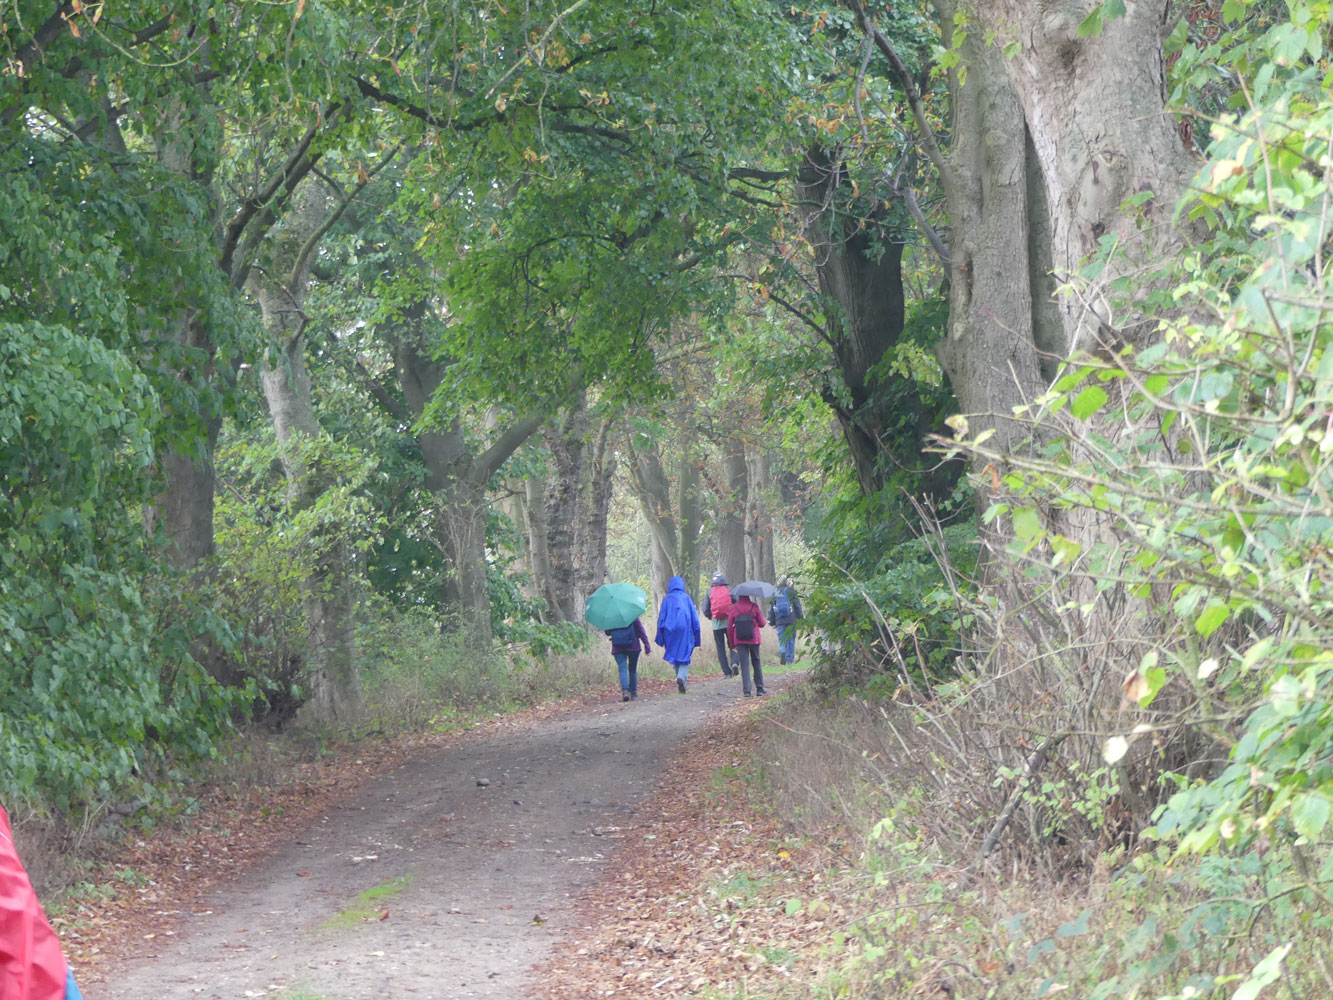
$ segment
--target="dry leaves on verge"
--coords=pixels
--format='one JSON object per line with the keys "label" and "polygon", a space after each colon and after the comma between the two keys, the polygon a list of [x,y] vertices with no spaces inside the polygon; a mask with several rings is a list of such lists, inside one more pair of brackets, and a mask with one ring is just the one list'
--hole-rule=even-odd
{"label": "dry leaves on verge", "polygon": [[582,897],[576,917],[578,924],[553,959],[537,967],[532,995],[548,1000],[571,1000],[607,996],[689,996],[705,992],[809,996],[809,985],[821,977],[833,932],[846,930],[853,917],[838,901],[835,883],[844,864],[829,847],[798,841],[771,816],[736,771],[762,750],[763,713],[755,713],[756,703],[742,703],[679,749],[650,800],[640,805],[605,878]]}

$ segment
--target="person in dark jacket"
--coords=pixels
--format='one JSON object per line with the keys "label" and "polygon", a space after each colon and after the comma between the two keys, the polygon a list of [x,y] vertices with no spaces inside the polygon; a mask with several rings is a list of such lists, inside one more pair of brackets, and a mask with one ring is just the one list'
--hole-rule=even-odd
{"label": "person in dark jacket", "polygon": [[761,631],[766,623],[761,610],[748,596],[742,595],[734,604],[728,616],[728,638],[730,646],[739,652],[740,670],[744,697],[751,697],[751,668],[753,668],[754,694],[766,695],[760,661],[759,650]]}
{"label": "person in dark jacket", "polygon": [[693,650],[701,646],[701,633],[699,616],[695,605],[686,593],[683,577],[675,576],[668,581],[668,591],[660,606],[655,642],[663,648],[664,659],[675,668],[678,691],[682,694],[686,693],[689,666]]}
{"label": "person in dark jacket", "polygon": [[623,701],[637,700],[637,668],[641,644],[643,656],[650,655],[651,647],[646,631],[640,619],[636,618],[631,626],[606,631],[606,635],[611,639],[611,650],[618,668]]}
{"label": "person in dark jacket", "polygon": [[726,577],[720,572],[713,575],[712,584],[707,596],[705,612],[707,617],[711,618],[717,655],[721,669],[725,677],[731,677],[740,672],[734,654],[729,654],[727,633],[728,617],[733,603]]}
{"label": "person in dark jacket", "polygon": [[802,607],[791,577],[785,574],[778,581],[777,594],[771,607],[772,623],[777,629],[780,664],[789,664],[795,661],[795,622],[804,617]]}

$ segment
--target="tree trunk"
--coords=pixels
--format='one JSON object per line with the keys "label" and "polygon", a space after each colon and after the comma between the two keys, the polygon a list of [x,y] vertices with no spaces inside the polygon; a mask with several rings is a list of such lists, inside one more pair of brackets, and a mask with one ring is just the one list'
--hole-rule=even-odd
{"label": "tree trunk", "polygon": [[[443,601],[446,611],[446,624],[464,638],[480,647],[488,645],[492,636],[492,628],[487,582],[486,540],[487,504],[484,484],[479,484],[471,475],[457,475],[449,478],[435,493],[437,500],[435,515],[437,541],[441,548],[448,569],[443,582]],[[462,435],[456,421],[448,437],[461,441]]]}
{"label": "tree trunk", "polygon": [[748,479],[743,442],[733,436],[725,439],[723,461],[726,478],[722,493],[718,498],[718,513],[716,519],[720,570],[725,576],[732,587],[746,580],[745,535],[745,506],[748,494]]}
{"label": "tree trunk", "polygon": [[771,486],[768,454],[761,444],[751,443],[748,448],[747,465],[746,542],[746,570],[748,578],[773,582],[776,576],[771,512],[769,505]]}
{"label": "tree trunk", "polygon": [[868,496],[883,488],[886,480],[881,460],[888,425],[897,418],[891,407],[877,402],[871,371],[901,338],[906,313],[901,268],[903,244],[879,242],[863,218],[843,218],[838,207],[839,190],[846,174],[841,161],[832,151],[819,146],[809,149],[798,173],[796,198],[804,223],[804,231],[813,251],[819,290],[838,306],[826,312],[835,359],[850,405],[838,394],[827,392],[825,398],[842,427],[863,493]]}
{"label": "tree trunk", "polygon": [[[467,441],[461,420],[455,416],[443,429],[434,427],[419,431],[417,438],[426,469],[425,487],[436,497],[437,507],[435,515],[436,539],[446,565],[442,593],[446,622],[464,637],[482,646],[490,643],[492,630],[486,580],[486,489],[494,473],[540,426],[542,418],[531,415],[508,421],[485,449],[477,453]],[[447,363],[433,358],[423,328],[429,309],[426,299],[410,304],[403,312],[399,327],[393,337],[395,370],[407,409],[406,416],[413,425],[419,424],[432,397],[443,381]]]}
{"label": "tree trunk", "polygon": [[[658,536],[654,534],[651,541],[652,551],[652,595],[653,603],[650,607],[650,616],[655,622],[656,618],[654,609],[659,606],[668,589],[669,579],[675,575],[671,554],[664,549]],[[651,638],[653,634],[652,624],[645,624]]]}
{"label": "tree trunk", "polygon": [[[981,25],[996,36],[989,55],[991,86],[1017,107],[1027,129],[1026,213],[1032,344],[1061,358],[1082,353],[1117,354],[1127,343],[1142,348],[1156,333],[1157,325],[1132,315],[1109,315],[1105,292],[1116,279],[1144,272],[1154,261],[1174,256],[1194,235],[1189,225],[1176,225],[1171,216],[1196,167],[1164,106],[1166,80],[1162,47],[1169,5],[1163,0],[1127,4],[1123,16],[1106,21],[1100,35],[1079,39],[1076,34],[1087,4],[1040,8],[1009,0],[977,5]],[[1134,601],[1120,588],[1105,588],[1103,582],[1074,574],[1066,584],[1071,602],[1085,608],[1078,623],[1082,640],[1101,647],[1113,661],[1134,655]],[[1102,542],[1115,545],[1110,519],[1094,510],[1050,508],[1046,526],[1081,544],[1085,552]],[[1113,441],[1125,428],[1114,400],[1088,420],[1089,435]],[[1078,274],[1086,262],[1112,239],[1117,249],[1093,279]],[[1075,289],[1050,301],[1048,272]],[[1038,392],[1054,373],[1051,364],[1039,365]],[[1000,47],[1018,42],[1013,58],[998,59]],[[1135,210],[1126,210],[1125,203],[1136,196],[1146,198]],[[998,328],[988,336],[993,343],[1002,339]],[[1152,290],[1138,279],[1140,296]]]}
{"label": "tree trunk", "polygon": [[537,473],[532,473],[525,482],[529,565],[536,592],[546,605],[546,620],[553,620],[556,605],[551,574],[546,517],[546,504],[547,482],[545,477]]}
{"label": "tree trunk", "polygon": [[[318,443],[323,436],[314,411],[309,373],[306,365],[303,305],[308,288],[311,253],[302,251],[324,217],[326,200],[322,188],[307,183],[298,194],[297,203],[285,225],[274,234],[268,270],[253,279],[270,345],[263,358],[261,380],[273,422],[293,510],[310,509],[331,484],[318,453]],[[355,709],[361,697],[356,663],[348,551],[334,528],[327,538],[317,538],[311,565],[306,568],[302,589],[308,634],[308,700],[302,710],[320,724],[333,724]]]}
{"label": "tree trunk", "polygon": [[[1031,231],[1048,236],[1048,266],[1059,280],[1071,279],[1107,237],[1114,237],[1118,251],[1095,285],[1057,299],[1063,334],[1058,353],[1064,355],[1118,346],[1107,337],[1150,336],[1152,329],[1110,328],[1101,293],[1111,281],[1179,250],[1190,237],[1189,230],[1173,225],[1171,215],[1196,167],[1165,108],[1166,76],[1162,45],[1168,25],[1169,4],[1164,0],[1129,3],[1123,16],[1108,20],[1099,35],[1078,39],[1077,28],[1088,11],[1086,2],[1037,7],[1014,0],[995,0],[976,9],[982,25],[995,33],[995,48],[1017,41],[1017,54],[1001,63],[1022,110],[1042,187],[1041,199],[1030,204]],[[1137,212],[1121,209],[1129,198],[1147,195]]]}
{"label": "tree trunk", "polygon": [[[177,343],[199,358],[211,359],[202,365],[177,373],[179,378],[189,381],[196,389],[200,403],[193,415],[198,432],[192,441],[166,449],[160,458],[165,488],[145,514],[151,531],[160,529],[168,542],[165,555],[169,566],[187,575],[194,593],[208,593],[213,579],[215,486],[214,454],[223,419],[217,406],[209,401],[218,393],[218,374],[211,361],[215,352],[211,332],[199,316],[182,316],[176,326]],[[157,159],[164,168],[190,180],[208,198],[214,227],[220,218],[213,178],[213,165],[196,155],[197,119],[191,121],[181,100],[170,102],[152,138]],[[215,680],[231,687],[245,681],[234,661],[209,638],[194,640],[192,654]],[[125,142],[113,115],[107,114],[98,130],[102,146],[124,156]]]}
{"label": "tree trunk", "polygon": [[[609,419],[603,418],[589,453],[584,481],[586,493],[580,543],[582,571],[580,593],[585,597],[606,581],[607,537],[614,468],[613,456],[609,454],[608,446],[612,424]],[[583,605],[581,600],[577,602],[580,613]]]}
{"label": "tree trunk", "polygon": [[[944,179],[954,241],[950,249],[950,307],[947,333],[936,350],[974,435],[994,426],[1000,450],[1015,449],[1028,434],[1024,425],[1013,419],[1012,408],[1036,397],[1045,387],[1038,364],[1031,276],[1027,148],[1022,110],[1005,73],[1004,58],[998,46],[986,46],[974,31],[961,43],[967,68],[966,82],[960,84],[957,71],[950,71],[950,86],[953,120],[950,171]],[[949,45],[953,9],[941,12]]]}
{"label": "tree trunk", "polygon": [[582,605],[578,598],[582,580],[580,541],[583,517],[582,491],[587,447],[588,419],[585,394],[580,394],[577,400],[563,410],[557,423],[546,430],[545,435],[554,466],[552,477],[548,485],[546,517],[553,609],[560,621],[574,621],[582,619]]}
{"label": "tree trunk", "polygon": [[693,443],[693,430],[687,430],[681,445],[679,468],[677,479],[679,499],[679,549],[678,574],[683,577],[688,593],[697,600],[706,592],[701,585],[700,536],[702,525],[702,507],[700,491],[701,468]]}
{"label": "tree trunk", "polygon": [[664,468],[656,443],[651,441],[636,448],[632,442],[628,446],[631,459],[631,473],[642,511],[650,529],[653,544],[652,579],[654,590],[659,596],[666,594],[669,578],[678,574],[679,537],[672,498],[671,484]]}

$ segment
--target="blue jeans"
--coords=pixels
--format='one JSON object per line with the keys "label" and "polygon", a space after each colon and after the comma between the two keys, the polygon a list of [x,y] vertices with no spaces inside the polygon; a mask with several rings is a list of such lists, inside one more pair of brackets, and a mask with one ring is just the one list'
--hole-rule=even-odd
{"label": "blue jeans", "polygon": [[794,661],[795,643],[795,631],[794,624],[778,625],[777,630],[779,651],[789,665]]}
{"label": "blue jeans", "polygon": [[64,1000],[83,1000],[82,995],[75,983],[72,970],[67,970],[67,982]]}
{"label": "blue jeans", "polygon": [[620,684],[623,692],[633,695],[637,695],[637,665],[640,653],[636,648],[632,653],[617,652],[613,654],[619,670]]}

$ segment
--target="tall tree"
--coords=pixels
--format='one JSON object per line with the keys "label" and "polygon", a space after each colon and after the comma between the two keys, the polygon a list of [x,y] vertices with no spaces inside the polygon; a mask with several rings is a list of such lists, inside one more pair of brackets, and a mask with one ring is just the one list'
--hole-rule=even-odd
{"label": "tall tree", "polygon": [[[333,207],[322,181],[305,183],[295,196],[292,209],[273,235],[262,267],[253,270],[250,284],[259,304],[270,343],[261,361],[261,379],[288,484],[287,497],[294,510],[310,510],[333,483],[328,441],[317,418],[306,359],[306,303],[313,257]],[[315,536],[316,544],[303,571],[302,595],[307,626],[309,667],[304,673],[309,690],[307,712],[325,725],[342,720],[360,705],[360,684],[355,651],[349,555],[335,525]]]}

